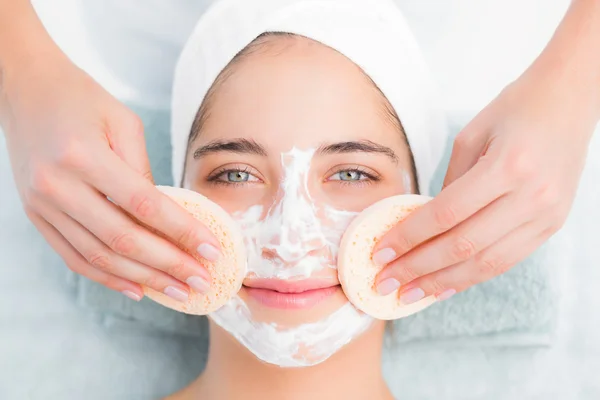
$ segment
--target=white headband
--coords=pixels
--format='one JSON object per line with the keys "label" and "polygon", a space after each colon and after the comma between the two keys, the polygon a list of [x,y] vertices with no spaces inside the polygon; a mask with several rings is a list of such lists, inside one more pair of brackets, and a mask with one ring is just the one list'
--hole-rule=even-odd
{"label": "white headband", "polygon": [[237,53],[263,32],[284,32],[302,35],[335,49],[358,65],[376,84],[394,108],[404,128],[414,157],[421,194],[430,194],[431,180],[442,158],[448,135],[447,123],[419,48],[403,16],[395,4],[388,0],[222,0],[216,2],[200,19],[183,50],[176,67],[173,90],[171,130],[172,142],[172,169],[175,186],[182,181],[188,139],[193,122],[204,97],[216,78]]}

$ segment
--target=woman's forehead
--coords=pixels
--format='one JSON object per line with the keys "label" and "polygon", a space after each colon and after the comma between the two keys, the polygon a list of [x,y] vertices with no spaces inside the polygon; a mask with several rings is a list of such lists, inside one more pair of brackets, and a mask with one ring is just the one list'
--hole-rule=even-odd
{"label": "woman's forehead", "polygon": [[217,79],[208,102],[201,110],[205,113],[199,134],[192,143],[192,152],[215,141],[234,141],[241,139],[258,144],[266,149],[268,153],[279,154],[294,148],[318,148],[329,143],[359,143],[368,141],[390,149],[395,153],[402,153],[407,146],[399,123],[390,123],[390,111],[385,98],[370,79],[351,61],[333,49],[301,37],[294,40],[284,37],[280,39],[285,45],[274,46],[277,52],[254,51],[229,66],[224,79]]}
{"label": "woman's forehead", "polygon": [[[294,45],[282,52],[274,55],[264,52],[254,52],[232,66],[232,72],[226,74],[227,78],[216,83],[210,101],[210,114],[241,115],[247,117],[254,116],[255,123],[261,122],[261,118],[268,116],[268,122],[275,122],[278,115],[282,121],[290,123],[306,123],[317,118],[323,122],[331,120],[339,122],[349,119],[349,113],[361,114],[365,115],[380,108],[383,97],[357,66],[344,56],[325,46],[306,46]],[[346,119],[338,118],[346,113]],[[237,121],[229,117],[230,122]]]}

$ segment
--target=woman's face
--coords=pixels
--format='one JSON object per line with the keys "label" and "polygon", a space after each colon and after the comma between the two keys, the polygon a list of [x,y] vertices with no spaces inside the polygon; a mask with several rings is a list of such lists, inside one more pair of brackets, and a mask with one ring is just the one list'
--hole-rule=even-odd
{"label": "woman's face", "polygon": [[201,193],[221,206],[238,220],[245,236],[249,254],[248,267],[249,272],[237,301],[243,303],[252,319],[252,326],[262,323],[275,324],[283,331],[312,323],[337,323],[331,316],[348,302],[339,284],[335,267],[337,250],[343,231],[357,213],[377,201],[390,196],[413,191],[409,149],[402,134],[386,112],[385,99],[358,67],[338,52],[308,39],[284,37],[269,40],[262,49],[246,56],[232,67],[232,72],[214,91],[201,131],[190,145],[186,162],[185,186]]}

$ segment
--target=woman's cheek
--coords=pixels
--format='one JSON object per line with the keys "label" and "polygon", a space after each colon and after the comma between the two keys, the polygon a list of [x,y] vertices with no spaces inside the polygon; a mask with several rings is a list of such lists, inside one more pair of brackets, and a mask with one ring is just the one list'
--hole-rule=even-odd
{"label": "woman's cheek", "polygon": [[402,186],[397,184],[389,184],[382,181],[363,183],[355,183],[349,184],[329,181],[324,183],[324,187],[323,191],[327,197],[327,201],[331,207],[341,210],[359,212],[376,202],[385,198],[402,193]]}
{"label": "woman's cheek", "polygon": [[246,210],[251,207],[257,205],[262,205],[267,197],[266,191],[257,184],[246,184],[237,186],[207,182],[201,184],[197,184],[191,189],[198,192],[217,204],[230,214]]}

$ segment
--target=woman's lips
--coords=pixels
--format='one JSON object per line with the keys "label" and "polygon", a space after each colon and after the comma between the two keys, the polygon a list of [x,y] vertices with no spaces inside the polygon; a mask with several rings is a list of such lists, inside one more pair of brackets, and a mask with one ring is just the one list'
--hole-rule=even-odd
{"label": "woman's lips", "polygon": [[336,293],[340,288],[339,283],[331,280],[316,280],[288,281],[273,279],[266,280],[252,280],[244,283],[246,294],[266,307],[285,309],[304,309],[312,307]]}

